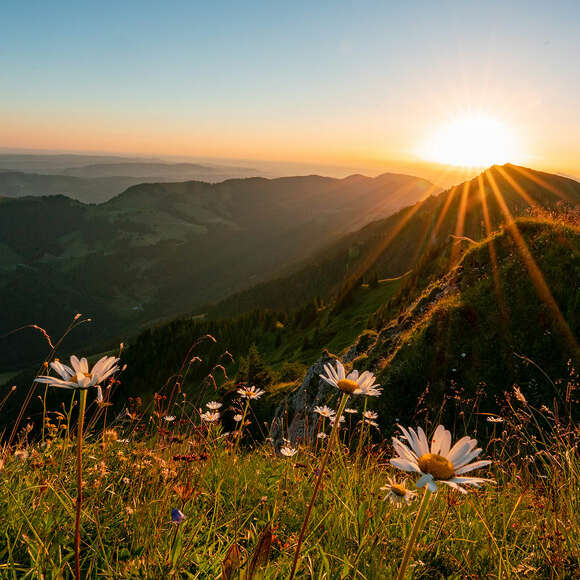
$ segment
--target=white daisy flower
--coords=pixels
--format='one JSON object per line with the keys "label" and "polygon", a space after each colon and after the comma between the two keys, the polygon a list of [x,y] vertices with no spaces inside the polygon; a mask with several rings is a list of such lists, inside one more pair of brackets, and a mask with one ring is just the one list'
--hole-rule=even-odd
{"label": "white daisy flower", "polygon": [[175,421],[176,417],[171,415],[167,415],[163,417],[163,420],[167,422],[171,422]]}
{"label": "white daisy flower", "polygon": [[61,378],[49,376],[39,376],[34,379],[36,382],[45,383],[51,386],[69,389],[86,389],[100,384],[119,369],[117,363],[119,359],[115,357],[103,357],[90,369],[86,358],[78,359],[74,354],[70,358],[71,366],[65,365],[56,360],[50,364],[51,368],[59,374]]}
{"label": "white daisy flower", "polygon": [[[330,418],[330,422],[329,420],[331,426],[334,425],[334,424],[336,420],[336,416],[334,416]],[[339,425],[340,424],[344,423],[346,419],[345,418],[344,416],[341,416],[339,421]]]}
{"label": "white daisy flower", "polygon": [[285,446],[281,447],[280,452],[281,454],[287,457],[291,457],[295,455],[297,453],[297,449],[293,448],[289,446]]}
{"label": "white daisy flower", "polygon": [[258,399],[266,392],[263,390],[255,387],[254,385],[250,387],[244,387],[237,389],[237,393],[243,398],[250,399]]}
{"label": "white daisy flower", "polygon": [[332,409],[327,406],[318,406],[314,407],[313,411],[323,417],[327,418],[331,418],[335,416],[336,412]]}
{"label": "white daisy flower", "polygon": [[398,456],[390,460],[391,464],[404,471],[422,474],[415,486],[420,488],[426,485],[430,491],[435,492],[437,488],[436,482],[444,483],[464,493],[468,492],[461,486],[472,485],[477,487],[482,483],[494,480],[464,476],[463,474],[491,464],[490,460],[481,460],[469,463],[481,453],[482,449],[476,447],[477,441],[466,436],[462,438],[451,448],[451,433],[440,424],[435,430],[430,448],[424,431],[419,427],[416,432],[412,429],[407,430],[400,426],[409,447],[393,436],[393,445]]}
{"label": "white daisy flower", "polygon": [[242,421],[243,417],[241,414],[235,414],[233,418],[235,422],[239,422]]}
{"label": "white daisy flower", "polygon": [[376,396],[380,395],[382,391],[376,383],[374,374],[369,371],[364,371],[361,375],[356,369],[347,375],[345,369],[342,363],[336,360],[336,369],[330,364],[323,365],[327,375],[320,375],[320,378],[344,392],[350,394],[372,396]]}
{"label": "white daisy flower", "polygon": [[351,414],[357,414],[358,412],[358,410],[353,408],[348,408],[348,407],[344,409],[344,413]]}
{"label": "white daisy flower", "polygon": [[501,417],[497,416],[488,416],[487,418],[487,422],[494,423],[503,423],[504,421],[505,420]]}
{"label": "white daisy flower", "polygon": [[215,411],[219,409],[223,406],[222,403],[217,402],[213,401],[209,401],[211,402],[206,403],[206,407],[211,410]]}
{"label": "white daisy flower", "polygon": [[217,411],[208,411],[206,412],[201,414],[200,416],[203,422],[213,423],[218,421],[220,417],[220,413]]}
{"label": "white daisy flower", "polygon": [[325,439],[329,436],[327,434],[323,432],[319,432],[317,435],[317,438],[321,439]]}
{"label": "white daisy flower", "polygon": [[383,499],[385,500],[389,499],[396,507],[401,507],[403,503],[409,504],[416,496],[416,492],[410,490],[405,487],[404,483],[398,484],[393,478],[389,477],[387,486],[383,486],[379,489],[386,491],[387,493]]}
{"label": "white daisy flower", "polygon": [[363,416],[365,419],[374,420],[378,419],[378,413],[374,411],[370,410],[368,410],[364,412]]}

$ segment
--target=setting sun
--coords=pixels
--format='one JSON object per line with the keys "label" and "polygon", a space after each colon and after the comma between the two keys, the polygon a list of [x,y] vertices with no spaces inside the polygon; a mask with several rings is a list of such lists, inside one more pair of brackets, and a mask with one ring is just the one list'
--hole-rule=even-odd
{"label": "setting sun", "polygon": [[501,164],[515,161],[521,156],[515,133],[512,129],[495,119],[485,116],[468,116],[454,119],[442,125],[428,138],[419,151],[420,156],[430,161],[450,165],[468,167],[485,167],[495,164]]}

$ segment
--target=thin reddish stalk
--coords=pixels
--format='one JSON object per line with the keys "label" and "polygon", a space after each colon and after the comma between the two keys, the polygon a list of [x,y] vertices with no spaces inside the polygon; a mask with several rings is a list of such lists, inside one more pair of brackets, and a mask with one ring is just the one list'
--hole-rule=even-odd
{"label": "thin reddish stalk", "polygon": [[80,543],[81,539],[80,528],[81,513],[83,496],[82,487],[82,447],[85,409],[86,408],[87,390],[83,389],[80,393],[80,404],[78,424],[77,445],[77,491],[74,546],[75,554],[75,572],[77,580],[81,580],[80,565]]}

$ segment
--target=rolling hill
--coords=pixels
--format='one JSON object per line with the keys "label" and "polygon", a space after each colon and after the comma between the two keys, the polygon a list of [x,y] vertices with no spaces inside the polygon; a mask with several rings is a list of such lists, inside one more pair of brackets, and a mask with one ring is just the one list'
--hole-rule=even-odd
{"label": "rolling hill", "polygon": [[101,203],[108,200],[122,192],[128,187],[143,181],[133,177],[102,177],[89,179],[64,175],[49,175],[0,170],[0,197],[21,198],[19,197],[37,196],[63,195],[85,203]]}
{"label": "rolling hill", "polygon": [[[108,202],[92,206],[61,196],[0,199],[0,301],[4,306],[0,322],[0,336],[28,323],[35,323],[57,336],[76,312],[90,313],[96,323],[77,332],[66,347],[85,346],[132,334],[145,324],[195,309],[264,280],[296,264],[340,236],[429,195],[435,188],[424,180],[402,175],[387,174],[374,178],[356,175],[341,180],[314,176],[275,179],[235,179],[216,184],[197,182],[141,184],[130,188]],[[14,368],[44,356],[46,347],[41,338],[13,333],[5,338],[0,359],[0,369]]]}
{"label": "rolling hill", "polygon": [[[450,260],[454,263],[471,243],[481,240],[515,217],[529,215],[539,211],[565,211],[580,205],[580,183],[567,178],[508,164],[503,166],[494,166],[473,179],[406,208],[387,218],[371,223],[359,230],[348,234],[319,252],[302,268],[284,277],[268,281],[231,296],[208,309],[210,316],[233,316],[257,307],[273,309],[297,308],[317,296],[348,294],[350,289],[364,278],[395,278],[408,274],[407,284],[416,284],[416,276],[412,271],[417,264],[429,263],[434,273],[447,266]],[[293,288],[291,293],[285,292],[288,287]]]}

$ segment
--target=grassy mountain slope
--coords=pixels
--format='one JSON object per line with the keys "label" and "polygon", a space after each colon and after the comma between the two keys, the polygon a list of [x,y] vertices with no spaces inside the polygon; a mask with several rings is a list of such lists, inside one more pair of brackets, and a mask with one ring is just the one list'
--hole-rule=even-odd
{"label": "grassy mountain slope", "polygon": [[[230,180],[217,184],[194,182],[138,185],[106,203],[90,207],[62,196],[0,200],[0,302],[5,305],[0,322],[0,334],[34,321],[54,335],[62,330],[76,312],[91,313],[96,323],[74,335],[69,348],[132,333],[148,322],[194,309],[249,286],[302,259],[344,233],[372,220],[389,214],[407,203],[424,197],[433,187],[426,181],[406,176],[388,174],[374,178],[355,176],[341,180],[314,176],[269,180],[265,179]],[[46,349],[42,337],[11,335],[3,346],[0,367],[9,369],[44,355]]]}
{"label": "grassy mountain slope", "polygon": [[472,180],[402,210],[386,219],[377,221],[344,237],[317,254],[301,269],[285,277],[269,281],[227,298],[208,312],[214,316],[229,316],[258,307],[277,309],[298,307],[316,296],[325,296],[331,294],[345,294],[362,279],[399,277],[410,272],[409,280],[415,280],[412,270],[417,264],[430,263],[434,273],[457,260],[469,244],[483,239],[513,217],[527,215],[536,209],[564,211],[564,207],[574,207],[580,204],[580,183],[569,179],[507,164],[501,167],[495,166]]}
{"label": "grassy mountain slope", "polygon": [[[183,367],[188,369],[187,377],[179,382],[186,388],[199,389],[200,380],[218,361],[224,363],[231,378],[246,379],[244,358],[254,344],[268,369],[268,379],[259,385],[269,392],[269,405],[275,405],[299,386],[308,365],[314,363],[326,349],[353,362],[356,368],[373,370],[386,391],[376,404],[386,418],[402,417],[416,407],[417,401],[428,386],[424,402],[436,414],[445,402],[451,406],[453,389],[460,388],[471,398],[481,386],[486,398],[480,410],[497,410],[494,397],[518,383],[528,398],[538,405],[563,395],[565,388],[550,381],[568,376],[567,362],[578,357],[577,343],[568,339],[580,332],[580,229],[551,219],[523,218],[514,222],[539,269],[570,334],[564,331],[551,306],[542,299],[511,229],[504,229],[470,248],[452,271],[443,270],[421,291],[409,288],[402,279],[355,287],[348,302],[337,307],[335,301],[308,306],[293,312],[257,311],[222,321],[181,319],[141,334],[123,356],[128,366],[118,398],[152,395]],[[206,341],[189,351],[192,344],[206,333],[211,333],[217,343]],[[236,357],[235,364],[219,358],[226,349]],[[432,278],[432,270],[425,268],[417,274],[425,281]],[[194,355],[202,359],[190,367],[186,361]],[[316,392],[317,384],[302,386]],[[226,391],[234,385],[228,382]]]}
{"label": "grassy mountain slope", "polygon": [[411,304],[402,308],[398,316],[381,325],[382,315],[374,319],[379,335],[370,348],[359,355],[362,366],[379,370],[379,378],[386,391],[380,402],[386,411],[392,413],[401,408],[412,408],[425,388],[430,387],[424,402],[437,411],[450,394],[450,387],[455,384],[473,397],[479,385],[483,385],[487,399],[482,404],[482,409],[496,408],[494,397],[517,384],[532,403],[539,405],[565,396],[565,386],[552,384],[551,380],[566,377],[568,361],[576,361],[580,353],[577,340],[580,326],[580,228],[550,220],[522,219],[514,223],[550,292],[551,301],[542,294],[540,281],[510,227],[469,249],[460,265],[447,274],[440,275]]}

